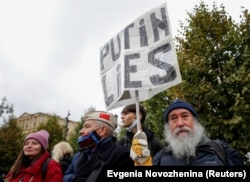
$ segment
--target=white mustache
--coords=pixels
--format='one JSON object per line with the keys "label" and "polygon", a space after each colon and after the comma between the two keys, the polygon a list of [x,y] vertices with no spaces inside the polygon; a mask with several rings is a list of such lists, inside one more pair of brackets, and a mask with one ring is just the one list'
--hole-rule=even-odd
{"label": "white mustache", "polygon": [[174,130],[173,134],[175,135],[180,132],[183,131],[185,131],[190,132],[191,130],[192,129],[186,126],[182,126],[184,127],[179,127]]}

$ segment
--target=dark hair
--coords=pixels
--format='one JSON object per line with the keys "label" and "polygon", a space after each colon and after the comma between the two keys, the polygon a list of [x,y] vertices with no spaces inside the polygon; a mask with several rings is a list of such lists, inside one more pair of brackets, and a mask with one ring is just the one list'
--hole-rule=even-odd
{"label": "dark hair", "polygon": [[[122,111],[121,113],[127,113],[131,112],[136,114],[136,104],[132,104],[125,106]],[[141,121],[141,123],[143,123],[147,115],[147,112],[145,108],[140,103],[139,106],[139,112],[140,112],[142,116]]]}

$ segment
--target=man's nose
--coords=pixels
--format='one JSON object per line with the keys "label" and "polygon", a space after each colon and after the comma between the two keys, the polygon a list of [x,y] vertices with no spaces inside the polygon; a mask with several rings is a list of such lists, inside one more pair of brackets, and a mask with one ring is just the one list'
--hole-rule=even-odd
{"label": "man's nose", "polygon": [[178,117],[177,124],[180,128],[181,127],[184,126],[184,122],[181,117]]}
{"label": "man's nose", "polygon": [[83,128],[79,131],[80,136],[81,135],[84,135],[85,131]]}

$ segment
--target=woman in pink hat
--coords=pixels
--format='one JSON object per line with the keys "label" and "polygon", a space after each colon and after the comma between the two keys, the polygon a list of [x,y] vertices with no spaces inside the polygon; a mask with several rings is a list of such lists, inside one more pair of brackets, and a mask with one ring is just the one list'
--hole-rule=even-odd
{"label": "woman in pink hat", "polygon": [[61,182],[63,178],[62,170],[59,164],[55,160],[50,159],[47,166],[46,173],[42,173],[42,167],[45,162],[50,156],[49,152],[47,151],[49,134],[46,130],[41,130],[35,133],[31,133],[25,138],[23,146],[23,151],[19,155],[14,164],[11,168],[8,174],[6,175],[5,180],[7,182],[43,182],[41,181],[50,182]]}

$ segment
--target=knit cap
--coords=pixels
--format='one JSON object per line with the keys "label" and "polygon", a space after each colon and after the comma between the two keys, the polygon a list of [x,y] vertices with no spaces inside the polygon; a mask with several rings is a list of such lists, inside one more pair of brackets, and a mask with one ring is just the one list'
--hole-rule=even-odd
{"label": "knit cap", "polygon": [[25,145],[25,142],[29,139],[35,139],[41,144],[45,151],[46,149],[47,151],[48,146],[48,142],[49,134],[46,130],[40,130],[40,131],[32,133],[31,133],[25,138],[24,143]]}
{"label": "knit cap", "polygon": [[93,112],[89,112],[85,114],[83,119],[84,121],[91,120],[96,120],[104,122],[110,126],[115,130],[117,126],[117,117],[111,113],[102,111],[91,111]]}
{"label": "knit cap", "polygon": [[165,111],[164,114],[164,122],[167,122],[168,120],[168,116],[171,111],[175,109],[182,108],[189,110],[193,115],[194,117],[198,118],[198,115],[196,111],[192,105],[184,101],[178,99],[176,100],[172,103],[170,105]]}

